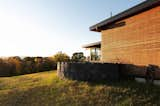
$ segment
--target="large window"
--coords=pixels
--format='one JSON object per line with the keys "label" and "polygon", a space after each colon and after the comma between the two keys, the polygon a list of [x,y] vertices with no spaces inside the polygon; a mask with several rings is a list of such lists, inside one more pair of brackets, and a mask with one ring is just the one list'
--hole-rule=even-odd
{"label": "large window", "polygon": [[90,51],[91,61],[99,61],[101,56],[100,49],[101,48],[91,48]]}

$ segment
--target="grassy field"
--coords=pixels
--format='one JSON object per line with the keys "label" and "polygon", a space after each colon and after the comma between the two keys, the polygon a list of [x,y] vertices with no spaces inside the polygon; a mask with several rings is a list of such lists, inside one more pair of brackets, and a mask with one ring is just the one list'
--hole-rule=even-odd
{"label": "grassy field", "polygon": [[109,106],[114,105],[121,106],[136,105],[134,106],[141,105],[160,105],[160,87],[156,86],[152,86],[144,84],[129,81],[125,82],[99,83],[91,83],[74,81],[66,80],[60,80],[56,75],[56,71],[48,71],[50,72],[45,72],[33,74],[19,76],[11,77],[0,78],[0,106],[56,106],[94,106],[102,106]]}

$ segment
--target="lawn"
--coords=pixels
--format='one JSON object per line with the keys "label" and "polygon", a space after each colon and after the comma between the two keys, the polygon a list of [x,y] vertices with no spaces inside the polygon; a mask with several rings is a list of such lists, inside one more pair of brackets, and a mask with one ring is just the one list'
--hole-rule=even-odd
{"label": "lawn", "polygon": [[160,105],[160,87],[156,86],[139,83],[131,81],[127,81],[104,83],[94,83],[82,82],[67,80],[63,80],[59,79],[56,75],[56,71],[51,71],[47,72],[44,72],[19,76],[11,77],[6,77],[0,78],[0,106],[56,106],[94,106],[102,106],[108,106],[115,105],[120,106],[133,105],[137,106],[138,105]]}

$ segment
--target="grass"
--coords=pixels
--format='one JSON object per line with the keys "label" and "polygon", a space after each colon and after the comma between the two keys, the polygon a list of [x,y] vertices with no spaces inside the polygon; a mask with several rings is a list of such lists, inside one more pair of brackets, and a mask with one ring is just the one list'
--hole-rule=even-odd
{"label": "grass", "polygon": [[44,72],[33,74],[18,76],[12,77],[8,77],[0,78],[0,106],[94,106],[110,106],[117,105],[115,106],[141,105],[156,105],[160,105],[160,87],[151,85],[143,84],[131,81],[116,82],[104,83],[94,83],[82,82],[67,80],[63,80],[59,79],[56,75],[56,71],[51,71],[47,72]]}

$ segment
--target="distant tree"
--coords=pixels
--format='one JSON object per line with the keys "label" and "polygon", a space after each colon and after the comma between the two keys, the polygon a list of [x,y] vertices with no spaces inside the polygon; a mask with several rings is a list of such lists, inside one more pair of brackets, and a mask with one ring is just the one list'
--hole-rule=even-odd
{"label": "distant tree", "polygon": [[10,68],[10,66],[9,68],[7,62],[4,62],[6,61],[0,58],[0,76],[10,76],[11,71]]}
{"label": "distant tree", "polygon": [[23,61],[30,61],[34,62],[35,58],[36,57],[24,57]]}
{"label": "distant tree", "polygon": [[59,52],[53,56],[53,60],[56,62],[67,62],[71,59],[70,58],[67,54],[60,52]]}
{"label": "distant tree", "polygon": [[41,57],[35,57],[34,60],[35,62],[39,63],[43,62],[43,59],[45,58]]}
{"label": "distant tree", "polygon": [[86,57],[84,56],[83,52],[75,52],[77,53],[73,53],[71,60],[75,62],[81,62],[85,61]]}
{"label": "distant tree", "polygon": [[8,57],[8,60],[13,60],[22,61],[22,59],[18,56],[14,56],[12,57]]}
{"label": "distant tree", "polygon": [[26,57],[23,59],[24,69],[22,70],[24,74],[25,73],[31,73],[36,72],[36,68],[35,63],[36,65],[35,61],[35,57]]}
{"label": "distant tree", "polygon": [[48,71],[46,70],[52,70],[57,68],[56,62],[52,60],[52,59],[48,57],[44,57],[43,60],[42,64],[41,62],[43,72],[44,70]]}
{"label": "distant tree", "polygon": [[18,56],[14,56],[16,57],[9,57],[8,60],[9,63],[12,63],[15,69],[15,73],[16,75],[21,74],[22,68],[23,70],[23,66],[22,63],[23,65],[21,58]]}
{"label": "distant tree", "polygon": [[[0,58],[0,76],[11,76],[25,74],[39,72],[44,71],[55,70],[56,68],[56,62],[51,59],[52,58],[46,57],[29,57],[21,58],[17,56],[13,57],[3,58]],[[63,58],[65,61],[67,60],[66,55],[64,55]]]}

